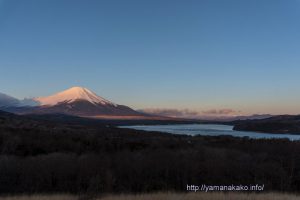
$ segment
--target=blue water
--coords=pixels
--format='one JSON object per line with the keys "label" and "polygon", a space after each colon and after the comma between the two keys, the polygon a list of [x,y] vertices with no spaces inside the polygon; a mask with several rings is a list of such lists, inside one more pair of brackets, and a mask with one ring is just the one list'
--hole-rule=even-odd
{"label": "blue water", "polygon": [[234,131],[232,126],[227,125],[211,124],[181,124],[179,125],[147,125],[125,126],[121,126],[121,128],[129,128],[138,130],[151,131],[156,131],[175,134],[182,134],[194,136],[197,135],[216,136],[225,135],[229,135],[239,137],[262,138],[287,138],[291,140],[300,140],[300,134],[298,135],[282,134],[262,133],[254,132],[238,131]]}

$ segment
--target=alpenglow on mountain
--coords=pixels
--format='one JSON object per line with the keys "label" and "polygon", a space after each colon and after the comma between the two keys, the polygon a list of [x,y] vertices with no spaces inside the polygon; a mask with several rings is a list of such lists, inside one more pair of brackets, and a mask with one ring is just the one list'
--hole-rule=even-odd
{"label": "alpenglow on mountain", "polygon": [[42,97],[34,98],[34,100],[38,102],[41,105],[51,106],[62,103],[71,103],[80,100],[87,101],[91,103],[97,105],[95,104],[110,105],[117,106],[117,105],[99,96],[93,92],[86,88],[80,87],[73,87],[69,89],[47,97]]}
{"label": "alpenglow on mountain", "polygon": [[[66,90],[47,97],[39,97],[31,99],[26,99],[26,101],[34,102],[34,104],[28,104],[24,105],[14,98],[10,96],[10,99],[14,99],[13,105],[7,99],[7,95],[2,95],[5,99],[5,103],[0,104],[0,109],[3,110],[19,114],[63,114],[79,116],[86,117],[94,117],[117,116],[146,116],[128,107],[123,105],[119,105],[109,101],[99,96],[93,92],[86,88],[80,87],[73,87]],[[1,101],[1,95],[0,97],[0,103]]]}

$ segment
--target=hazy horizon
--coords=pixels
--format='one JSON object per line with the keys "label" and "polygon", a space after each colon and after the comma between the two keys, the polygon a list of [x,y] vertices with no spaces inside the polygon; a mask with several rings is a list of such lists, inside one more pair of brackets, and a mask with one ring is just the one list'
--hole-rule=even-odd
{"label": "hazy horizon", "polygon": [[0,0],[0,92],[19,98],[30,97],[47,96],[75,86],[82,86],[90,89],[99,95],[113,102],[129,106],[135,109],[163,110],[191,115],[195,114],[223,116],[261,114],[299,114],[300,94],[298,92],[300,68],[300,44],[299,33],[300,1],[265,0],[243,1],[236,0],[166,1],[140,1],[136,0],[122,1],[114,0],[110,1],[82,0],[47,0],[43,1],[33,0]]}

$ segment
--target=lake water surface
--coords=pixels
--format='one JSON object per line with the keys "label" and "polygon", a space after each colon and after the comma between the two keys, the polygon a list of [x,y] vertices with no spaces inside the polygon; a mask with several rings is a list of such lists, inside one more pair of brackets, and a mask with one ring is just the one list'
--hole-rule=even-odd
{"label": "lake water surface", "polygon": [[129,128],[138,130],[151,131],[156,131],[175,134],[184,134],[193,136],[198,135],[214,136],[225,135],[229,135],[239,137],[244,137],[246,136],[252,138],[287,138],[291,140],[300,140],[300,134],[298,135],[283,134],[261,133],[253,132],[239,131],[235,131],[233,130],[233,126],[226,125],[212,124],[182,124],[178,125],[147,125],[125,126],[121,126],[121,128]]}

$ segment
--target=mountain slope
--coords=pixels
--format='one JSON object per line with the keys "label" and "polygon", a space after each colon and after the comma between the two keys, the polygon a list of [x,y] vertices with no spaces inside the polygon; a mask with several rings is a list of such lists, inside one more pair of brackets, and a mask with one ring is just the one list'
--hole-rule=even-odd
{"label": "mountain slope", "polygon": [[[105,104],[99,103],[92,103],[88,101],[80,99],[80,100],[65,101],[51,106],[46,105],[37,107],[30,109],[34,112],[32,113],[40,114],[59,113],[71,115],[88,117],[90,116],[105,115],[118,116],[122,116],[143,115],[126,106],[120,105]],[[28,113],[27,111],[24,112]]]}
{"label": "mountain slope", "polygon": [[128,107],[123,105],[119,105],[109,101],[99,96],[86,88],[80,87],[74,87],[50,96],[46,97],[40,97],[32,99],[38,106],[11,106],[4,109],[4,110],[15,113],[20,114],[62,114],[78,116],[86,117],[109,116],[134,116],[139,117],[150,116],[145,114],[140,113]]}
{"label": "mountain slope", "polygon": [[5,107],[18,106],[20,103],[21,102],[17,99],[8,95],[1,93],[0,94],[0,107]]}
{"label": "mountain slope", "polygon": [[30,107],[34,106],[38,106],[39,104],[38,102],[34,100],[29,98],[25,98],[22,100],[20,100],[16,98],[3,93],[0,93],[0,109],[5,110],[5,109],[14,108],[30,106]]}
{"label": "mountain slope", "polygon": [[43,106],[44,105],[51,106],[56,105],[60,103],[70,103],[79,100],[84,100],[96,105],[97,104],[107,105],[111,105],[115,106],[117,105],[99,96],[86,88],[80,87],[72,87],[72,88],[47,97],[43,97],[35,98],[34,100],[38,102]]}

